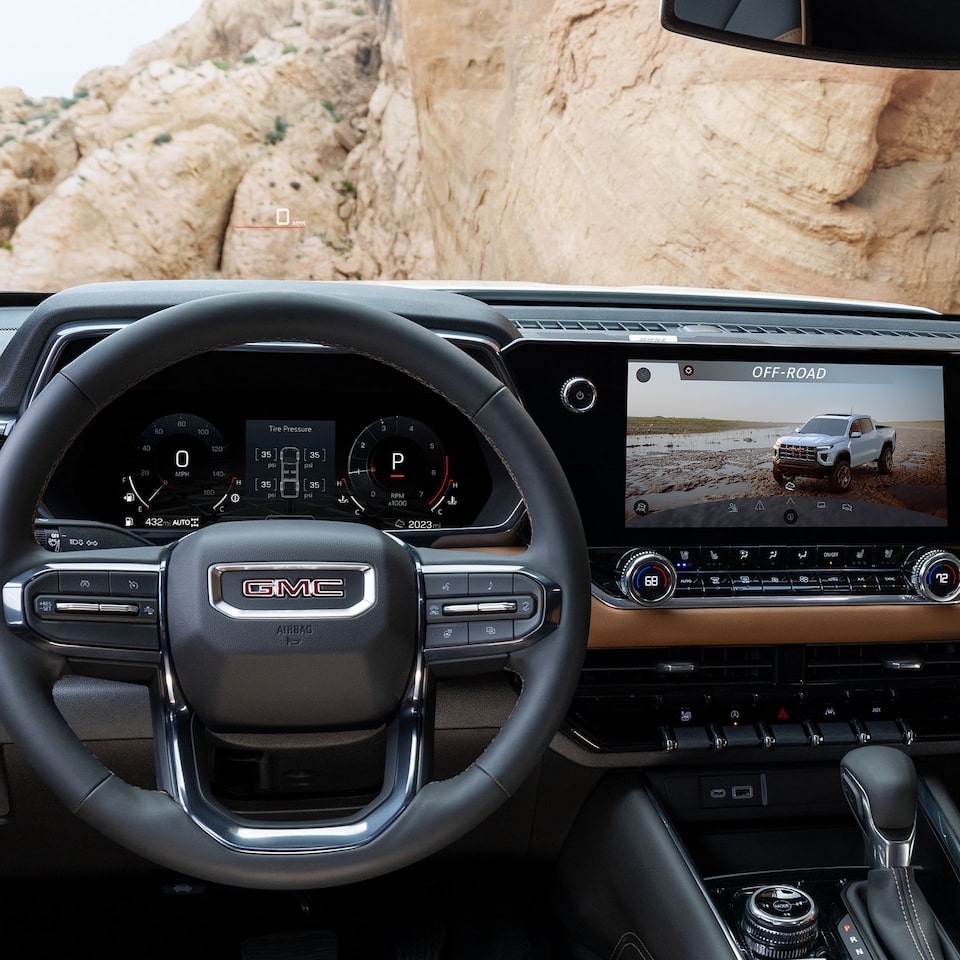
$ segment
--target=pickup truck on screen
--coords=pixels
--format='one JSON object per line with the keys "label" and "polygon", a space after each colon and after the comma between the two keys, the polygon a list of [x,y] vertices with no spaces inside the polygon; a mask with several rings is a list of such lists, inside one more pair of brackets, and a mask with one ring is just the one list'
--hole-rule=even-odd
{"label": "pickup truck on screen", "polygon": [[892,471],[893,455],[896,445],[896,433],[894,428],[875,424],[871,416],[863,414],[821,414],[811,419],[793,433],[779,438],[775,444],[773,454],[773,477],[781,485],[785,485],[791,476],[805,476],[828,479],[831,490],[841,493],[847,491],[852,483],[852,468],[876,461],[879,473],[888,474]]}

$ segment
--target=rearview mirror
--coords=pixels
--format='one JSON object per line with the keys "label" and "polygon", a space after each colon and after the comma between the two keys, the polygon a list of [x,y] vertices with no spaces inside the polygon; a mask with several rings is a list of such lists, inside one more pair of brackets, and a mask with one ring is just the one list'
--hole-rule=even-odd
{"label": "rearview mirror", "polygon": [[693,37],[773,53],[824,60],[883,66],[944,69],[960,69],[960,4],[946,0],[770,0],[661,0],[661,24],[668,30]]}

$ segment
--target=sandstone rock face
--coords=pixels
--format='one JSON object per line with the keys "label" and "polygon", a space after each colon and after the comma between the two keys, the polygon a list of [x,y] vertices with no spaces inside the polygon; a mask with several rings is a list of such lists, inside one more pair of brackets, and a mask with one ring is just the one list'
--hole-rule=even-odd
{"label": "sandstone rock face", "polygon": [[913,302],[951,311],[960,308],[957,164],[960,133],[960,76],[846,67],[770,57],[673,36],[659,30],[656,0],[538,0],[453,5],[440,0],[398,0],[419,122],[423,171],[440,275],[582,283],[713,286]]}
{"label": "sandstone rock face", "polygon": [[[74,98],[33,100],[14,87],[0,92],[0,288],[57,289],[70,284],[116,278],[237,276],[358,277],[362,260],[356,248],[358,186],[345,178],[344,163],[364,138],[369,101],[378,83],[377,19],[346,0],[271,0],[252,9],[240,0],[207,0],[191,20],[154,43],[136,50],[123,67],[94,69],[81,78]],[[278,209],[295,222],[288,231],[241,228],[278,225]]]}
{"label": "sandstone rock face", "polygon": [[73,282],[125,277],[223,276],[415,279],[439,278],[718,287],[910,302],[945,310],[960,311],[960,75],[847,67],[760,55],[665,34],[659,27],[656,0],[372,0],[370,13],[348,0],[205,0],[192,20],[132,54],[124,67],[93,69],[80,80],[74,99],[34,101],[18,88],[0,88],[0,288],[56,289]]}

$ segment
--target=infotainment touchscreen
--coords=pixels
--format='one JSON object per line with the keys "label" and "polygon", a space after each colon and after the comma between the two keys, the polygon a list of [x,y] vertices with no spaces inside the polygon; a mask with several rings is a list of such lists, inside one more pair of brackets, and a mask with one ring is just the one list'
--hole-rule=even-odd
{"label": "infotainment touchscreen", "polygon": [[683,360],[669,362],[634,360],[627,364],[625,524],[628,528],[677,527],[734,528],[883,527],[947,526],[947,499],[943,371],[935,366]]}

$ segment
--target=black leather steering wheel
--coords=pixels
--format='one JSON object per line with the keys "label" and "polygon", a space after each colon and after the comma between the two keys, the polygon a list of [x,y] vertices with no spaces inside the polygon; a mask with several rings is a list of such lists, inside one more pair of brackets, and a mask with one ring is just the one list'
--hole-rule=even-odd
{"label": "black leather steering wheel", "polygon": [[[26,757],[69,809],[111,838],[152,861],[192,875],[242,887],[299,888],[352,882],[390,871],[438,850],[481,822],[519,787],[556,732],[578,679],[589,625],[589,570],[578,510],[559,464],[534,423],[504,385],[445,340],[394,314],[321,294],[259,292],[218,296],[173,306],[114,333],[65,367],[38,395],[0,451],[0,558],[5,620],[0,632],[0,718]],[[374,358],[418,379],[459,407],[491,444],[525,496],[532,531],[530,546],[519,555],[416,549],[361,524],[303,521],[221,523],[197,531],[167,549],[145,547],[53,555],[35,544],[33,523],[46,486],[67,449],[96,413],[152,374],[192,355],[264,339],[321,343]],[[211,796],[198,755],[203,728],[285,731],[339,725],[344,728],[383,723],[388,741],[381,794],[354,816],[335,821],[299,822],[251,820],[231,812]],[[151,686],[159,789],[138,789],[112,774],[80,743],[54,706],[52,685],[69,672],[134,679]],[[516,706],[491,745],[466,771],[444,782],[423,782],[424,726],[430,721],[425,693],[435,674],[511,670],[523,683]],[[494,594],[504,630],[476,637],[470,624],[451,633],[436,594],[440,584],[474,602]],[[99,582],[136,584],[134,596],[73,597],[69,585],[93,573]],[[297,626],[298,643],[277,643]]]}

